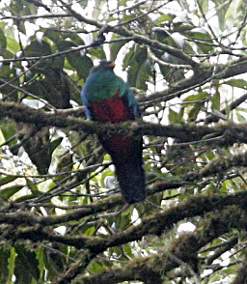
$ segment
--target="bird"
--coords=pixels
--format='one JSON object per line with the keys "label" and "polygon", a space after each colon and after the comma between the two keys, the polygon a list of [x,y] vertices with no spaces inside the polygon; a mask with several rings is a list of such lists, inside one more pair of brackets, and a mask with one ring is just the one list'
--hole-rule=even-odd
{"label": "bird", "polygon": [[[82,102],[85,108],[85,114],[88,119],[99,122],[106,123],[119,123],[127,121],[133,121],[141,117],[141,113],[137,102],[132,91],[127,83],[123,79],[116,75],[114,71],[115,63],[112,61],[102,60],[100,63],[92,68],[85,82],[81,91],[81,96]],[[145,183],[145,173],[143,167],[143,140],[142,136],[135,136],[128,134],[115,133],[110,135],[98,135],[98,138],[105,151],[109,154],[115,167],[115,171],[122,195],[128,204],[144,201],[146,196]]]}

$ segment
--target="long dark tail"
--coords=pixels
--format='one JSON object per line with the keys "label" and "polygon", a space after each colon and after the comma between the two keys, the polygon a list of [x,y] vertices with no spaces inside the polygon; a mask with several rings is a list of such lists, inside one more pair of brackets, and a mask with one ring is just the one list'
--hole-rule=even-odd
{"label": "long dark tail", "polygon": [[146,195],[145,190],[145,176],[144,171],[142,165],[142,161],[139,161],[131,159],[129,161],[125,161],[125,163],[115,163],[116,173],[119,183],[122,194],[127,202],[127,203],[132,204],[132,203],[139,202],[144,200]]}
{"label": "long dark tail", "polygon": [[118,180],[122,194],[127,202],[129,204],[142,201],[145,199],[145,175],[143,167],[142,148],[142,137],[134,137],[127,136],[115,135],[110,138],[100,136],[99,138],[102,144],[106,151],[110,154],[115,167]]}

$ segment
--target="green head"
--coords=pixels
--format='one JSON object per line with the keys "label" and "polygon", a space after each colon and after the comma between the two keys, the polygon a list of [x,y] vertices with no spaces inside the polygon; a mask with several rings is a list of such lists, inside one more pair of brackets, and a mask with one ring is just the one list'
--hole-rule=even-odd
{"label": "green head", "polygon": [[119,77],[115,74],[113,70],[115,66],[114,62],[105,60],[102,60],[97,66],[93,67],[88,78],[87,79],[84,86],[85,93],[87,93],[87,97],[88,101],[97,101],[106,99],[114,96],[119,91],[120,96],[124,95],[129,86]]}

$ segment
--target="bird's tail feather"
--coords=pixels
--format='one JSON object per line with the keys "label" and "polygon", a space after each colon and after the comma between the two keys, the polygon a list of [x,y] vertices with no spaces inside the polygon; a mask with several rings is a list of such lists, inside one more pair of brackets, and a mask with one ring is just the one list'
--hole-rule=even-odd
{"label": "bird's tail feather", "polygon": [[117,176],[121,191],[127,203],[131,204],[137,202],[143,201],[144,200],[146,195],[145,190],[145,174],[143,169],[142,164],[137,163],[136,159],[133,162],[133,160],[126,163],[119,163],[115,164]]}

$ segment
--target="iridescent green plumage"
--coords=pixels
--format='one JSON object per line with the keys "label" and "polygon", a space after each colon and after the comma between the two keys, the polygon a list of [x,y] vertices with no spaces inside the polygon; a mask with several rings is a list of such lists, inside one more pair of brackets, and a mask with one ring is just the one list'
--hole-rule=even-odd
{"label": "iridescent green plumage", "polygon": [[[120,91],[119,92],[119,95],[122,96],[128,92],[129,88],[127,84],[119,77],[114,74],[111,69],[107,70],[104,72],[99,72],[101,71],[96,69],[91,73],[92,75],[91,80],[87,83],[88,89],[87,87],[87,92],[91,94],[88,97],[88,101],[97,101],[106,99],[112,97],[116,94],[116,90]],[[95,76],[93,75],[96,74]],[[91,83],[92,80],[92,85]]]}
{"label": "iridescent green plumage", "polygon": [[[135,118],[140,116],[138,105],[127,83],[124,82],[120,77],[116,76],[113,70],[114,65],[110,62],[104,61],[98,66],[93,68],[81,92],[82,100],[86,108],[86,114],[88,118],[98,121],[105,122],[117,123],[129,120],[134,120]],[[109,153],[116,168],[116,172],[122,193],[128,203],[132,203],[144,200],[145,196],[145,177],[142,165],[142,138],[119,134],[115,134],[110,137],[106,135],[99,136],[99,139],[105,150]]]}

